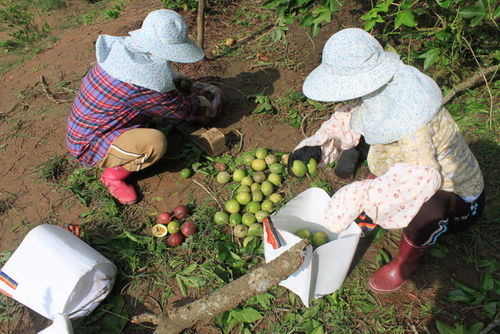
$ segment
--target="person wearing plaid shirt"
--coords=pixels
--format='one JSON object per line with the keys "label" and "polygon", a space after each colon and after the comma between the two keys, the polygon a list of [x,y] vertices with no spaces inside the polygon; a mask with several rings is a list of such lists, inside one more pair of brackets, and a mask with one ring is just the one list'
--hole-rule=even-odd
{"label": "person wearing plaid shirt", "polygon": [[[166,137],[161,131],[144,127],[152,119],[158,117],[198,122],[206,122],[215,116],[219,108],[220,98],[220,90],[211,85],[195,82],[191,95],[185,96],[176,90],[174,81],[186,78],[170,68],[170,61],[187,63],[199,61],[204,57],[204,52],[187,37],[188,28],[180,15],[170,10],[157,10],[148,14],[142,25],[141,29],[130,32],[128,37],[99,36],[96,43],[97,62],[84,77],[67,122],[66,131],[66,140],[69,153],[87,167],[95,166],[105,168],[100,178],[113,197],[123,204],[132,204],[137,202],[138,197],[134,187],[124,182],[130,175],[155,163],[164,155],[167,145]],[[211,102],[203,95],[207,92],[216,97]]]}

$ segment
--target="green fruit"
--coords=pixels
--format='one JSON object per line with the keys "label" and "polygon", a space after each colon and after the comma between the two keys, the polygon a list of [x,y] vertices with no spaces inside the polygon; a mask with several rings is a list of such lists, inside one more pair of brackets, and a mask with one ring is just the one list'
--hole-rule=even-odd
{"label": "green fruit", "polygon": [[176,221],[172,221],[167,225],[167,229],[169,234],[173,234],[179,232],[180,228],[180,224]]}
{"label": "green fruit", "polygon": [[180,83],[180,89],[186,91],[186,92],[190,91],[192,85],[191,81],[187,80],[181,80]]}
{"label": "green fruit", "polygon": [[215,213],[214,218],[213,218],[215,223],[220,225],[225,224],[227,224],[229,220],[229,217],[227,213],[222,211],[219,211]]}
{"label": "green fruit", "polygon": [[266,180],[261,185],[261,190],[264,195],[268,196],[273,193],[274,189],[273,184],[270,182]]}
{"label": "green fruit", "polygon": [[286,165],[288,164],[289,156],[289,154],[283,154],[281,157],[281,162]]}
{"label": "green fruit", "polygon": [[253,181],[252,177],[248,176],[246,176],[242,178],[240,182],[242,185],[249,186],[253,183]]}
{"label": "green fruit", "polygon": [[259,211],[261,210],[261,204],[255,201],[252,201],[246,205],[246,211],[254,214]]}
{"label": "green fruit", "polygon": [[259,159],[264,159],[268,153],[267,149],[265,148],[258,148],[255,152],[255,156]]}
{"label": "green fruit", "polygon": [[295,235],[303,239],[309,239],[311,236],[310,230],[303,228],[298,230],[295,233]]}
{"label": "green fruit", "polygon": [[254,236],[246,236],[242,243],[243,247],[247,247],[248,244],[252,241],[256,239],[256,237]]}
{"label": "green fruit", "polygon": [[267,199],[261,203],[261,209],[268,212],[272,212],[274,208],[274,204],[271,200]]}
{"label": "green fruit", "polygon": [[253,183],[250,187],[251,191],[254,192],[260,190],[260,184],[259,184],[255,182],[256,183]]}
{"label": "green fruit", "polygon": [[294,160],[292,164],[291,170],[295,176],[299,177],[303,177],[306,175],[307,169],[306,165],[300,160]]}
{"label": "green fruit", "polygon": [[311,176],[315,176],[316,175],[317,163],[315,159],[311,157],[307,165],[308,172]]}
{"label": "green fruit", "polygon": [[235,236],[238,238],[243,238],[247,236],[248,228],[247,226],[241,224],[236,226],[235,227],[233,231],[234,236]]}
{"label": "green fruit", "polygon": [[252,161],[251,166],[253,170],[257,171],[261,171],[265,170],[267,166],[266,162],[262,159],[256,159]]}
{"label": "green fruit", "polygon": [[234,226],[241,224],[242,217],[241,214],[237,213],[232,213],[229,217],[229,223]]}
{"label": "green fruit", "polygon": [[243,160],[244,164],[249,166],[255,158],[255,156],[253,154],[249,153],[245,153],[243,156]]}
{"label": "green fruit", "polygon": [[233,173],[233,180],[237,182],[239,182],[246,176],[246,172],[244,170],[240,169],[235,169]]}
{"label": "green fruit", "polygon": [[262,223],[264,218],[265,218],[270,214],[267,211],[261,210],[257,212],[256,211],[255,215],[257,222]]}
{"label": "green fruit", "polygon": [[274,203],[276,203],[274,204],[281,202],[283,198],[281,194],[277,193],[274,193],[269,196],[269,200],[270,200]]}
{"label": "green fruit", "polygon": [[269,171],[270,169],[271,173],[280,174],[282,173],[284,168],[282,164],[278,163],[275,163],[269,166]]}
{"label": "green fruit", "polygon": [[313,234],[311,240],[311,244],[314,246],[312,247],[317,247],[329,242],[329,240],[328,235],[324,232],[320,231]]}
{"label": "green fruit", "polygon": [[248,192],[241,192],[236,195],[236,199],[239,204],[244,205],[248,204],[252,199],[252,197],[250,193]]}
{"label": "green fruit", "polygon": [[249,212],[242,214],[242,224],[247,225],[245,226],[250,226],[256,222],[256,219],[254,214]]}
{"label": "green fruit", "polygon": [[247,193],[251,192],[251,190],[249,186],[245,185],[240,185],[237,189],[236,193],[238,193],[238,194],[243,192],[247,192]]}
{"label": "green fruit", "polygon": [[186,179],[190,177],[191,175],[192,174],[190,169],[186,168],[185,168],[180,171],[180,175],[181,177]]}
{"label": "green fruit", "polygon": [[258,202],[262,202],[263,198],[264,200],[264,196],[262,192],[263,191],[258,190],[253,192],[252,193],[252,201]]}
{"label": "green fruit", "polygon": [[263,228],[262,224],[258,223],[254,223],[249,226],[248,233],[249,236],[261,236],[263,233]]}
{"label": "green fruit", "polygon": [[268,181],[277,186],[280,186],[282,181],[281,176],[277,174],[273,173],[270,173],[268,177]]}
{"label": "green fruit", "polygon": [[259,183],[263,182],[266,178],[266,177],[265,173],[261,171],[256,171],[252,176],[253,180],[257,183]]}
{"label": "green fruit", "polygon": [[226,202],[225,207],[226,211],[230,213],[238,213],[240,209],[240,204],[235,199],[231,199]]}
{"label": "green fruit", "polygon": [[269,166],[277,162],[278,160],[275,155],[269,154],[264,158],[266,159],[264,159],[267,165]]}
{"label": "green fruit", "polygon": [[231,176],[228,172],[224,171],[222,171],[218,173],[216,177],[217,182],[221,184],[225,184],[229,182],[231,178]]}

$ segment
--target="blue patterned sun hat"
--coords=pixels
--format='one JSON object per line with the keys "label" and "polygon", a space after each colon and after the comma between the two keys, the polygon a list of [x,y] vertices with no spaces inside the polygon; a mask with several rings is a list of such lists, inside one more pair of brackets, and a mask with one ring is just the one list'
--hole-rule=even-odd
{"label": "blue patterned sun hat", "polygon": [[150,54],[156,57],[179,63],[190,63],[200,61],[204,56],[204,51],[194,43],[188,36],[188,27],[181,15],[171,10],[161,9],[149,13],[145,19],[140,29],[129,32],[131,37],[128,43],[130,47],[141,52]]}
{"label": "blue patterned sun hat", "polygon": [[323,48],[322,63],[308,75],[303,85],[303,92],[308,98],[318,101],[332,102],[349,100],[363,96],[376,90],[388,82],[393,76],[401,62],[397,54],[385,51],[377,40],[364,30],[357,28],[348,28],[340,31],[331,36]]}
{"label": "blue patterned sun hat", "polygon": [[171,61],[187,63],[201,60],[204,56],[203,50],[194,44],[187,36],[188,29],[182,17],[178,14],[169,10],[157,10],[148,14],[143,23],[141,29],[130,32],[130,36],[124,37],[118,37],[106,35],[99,36],[96,43],[96,55],[98,64],[110,75],[119,80],[163,93],[175,89],[173,81],[176,74],[169,65]]}
{"label": "blue patterned sun hat", "polygon": [[442,92],[434,80],[414,67],[402,64],[389,82],[374,92],[361,97],[361,104],[353,109],[350,124],[352,130],[363,135],[368,144],[389,144],[409,135],[423,127],[435,116],[442,106]]}

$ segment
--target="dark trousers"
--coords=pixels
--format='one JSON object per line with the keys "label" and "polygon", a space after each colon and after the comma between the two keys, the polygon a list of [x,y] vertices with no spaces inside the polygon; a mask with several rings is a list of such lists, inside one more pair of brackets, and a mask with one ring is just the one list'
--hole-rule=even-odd
{"label": "dark trousers", "polygon": [[[480,216],[484,208],[484,202],[485,198],[484,191],[477,200],[471,203],[466,202],[456,194],[442,190],[438,190],[430,199],[423,204],[417,214],[403,231],[404,233],[413,244],[419,246],[429,246],[435,244],[438,238],[445,233],[460,231],[472,225]],[[355,220],[359,226],[365,229],[369,229],[373,228],[373,221],[363,213]]]}

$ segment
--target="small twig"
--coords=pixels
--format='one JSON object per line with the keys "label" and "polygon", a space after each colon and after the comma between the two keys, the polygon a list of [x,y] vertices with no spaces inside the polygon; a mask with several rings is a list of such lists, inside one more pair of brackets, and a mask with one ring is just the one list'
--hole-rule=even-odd
{"label": "small twig", "polygon": [[159,308],[161,314],[162,312],[163,314],[163,308],[161,304],[157,299],[150,295],[149,295],[145,298],[149,298],[154,301],[158,308]]}
{"label": "small twig", "polygon": [[306,134],[304,129],[306,124],[306,119],[312,114],[316,112],[316,110],[312,110],[312,111],[308,113],[302,118],[300,127],[303,137],[305,138],[309,137]]}
{"label": "small twig", "polygon": [[315,44],[313,40],[307,31],[306,30],[305,34],[308,38],[310,41],[312,45],[312,52],[314,55],[315,48]]}
{"label": "small twig", "polygon": [[479,62],[475,54],[475,53],[470,44],[466,38],[462,36],[463,40],[465,41],[471,52],[477,65],[478,65],[479,71],[485,83],[487,91],[490,97],[490,106],[488,123],[489,129],[493,129],[493,96],[487,79]]}
{"label": "small twig", "polygon": [[203,189],[216,201],[221,211],[223,211],[223,207],[222,206],[218,200],[207,188],[197,181],[193,179],[193,182],[200,186]]}
{"label": "small twig", "polygon": [[40,77],[40,81],[43,90],[49,100],[57,104],[59,103],[53,94],[49,89],[48,85],[44,77],[44,76],[41,75]]}
{"label": "small twig", "polygon": [[[135,324],[150,323],[157,325],[161,322],[162,317],[154,314],[148,313],[144,313],[136,316],[133,316],[131,320],[129,321]],[[155,329],[155,327],[144,326],[150,328]]]}
{"label": "small twig", "polygon": [[237,153],[240,153],[243,146],[243,137],[244,135],[239,130],[235,130],[235,131],[238,135],[240,140],[239,139],[239,143]]}
{"label": "small twig", "polygon": [[500,313],[497,313],[494,320],[479,333],[480,334],[486,334],[488,333],[496,327],[500,325]]}
{"label": "small twig", "polygon": [[208,83],[216,85],[220,85],[224,86],[228,88],[230,88],[236,91],[246,98],[248,96],[244,92],[238,89],[231,86],[225,84],[221,82],[209,81],[205,81]]}
{"label": "small twig", "polygon": [[416,328],[412,323],[410,326],[410,327],[412,331],[416,334],[420,334],[419,333]]}

